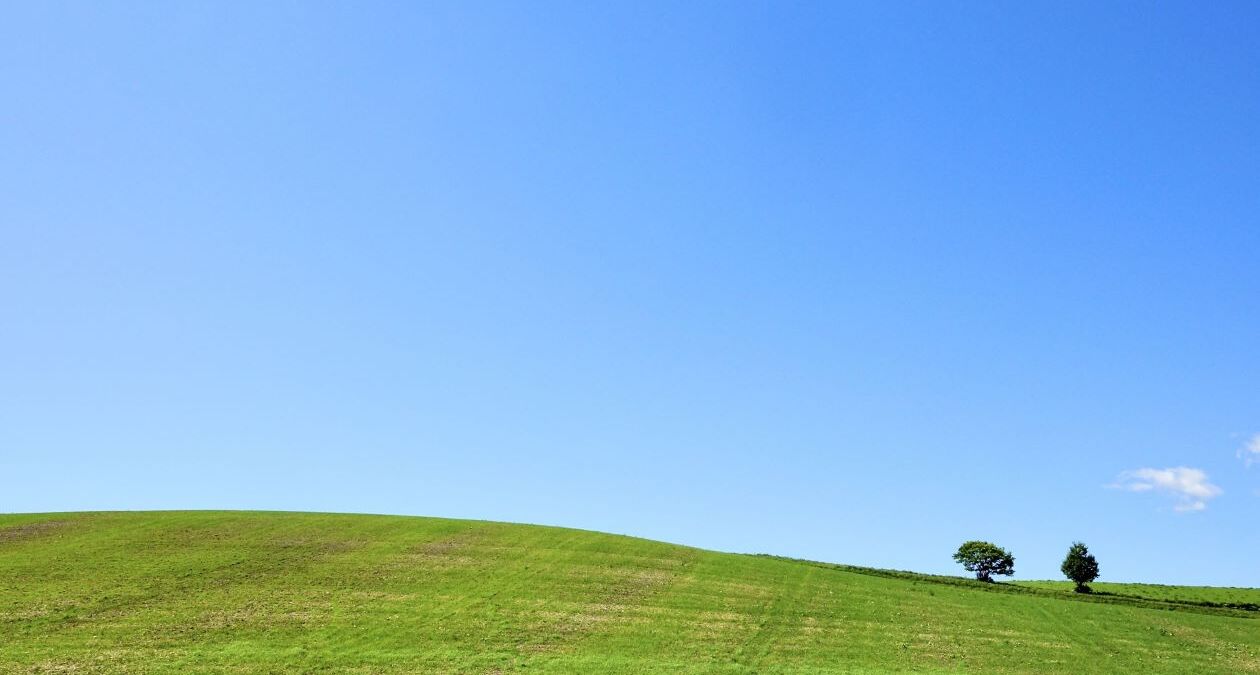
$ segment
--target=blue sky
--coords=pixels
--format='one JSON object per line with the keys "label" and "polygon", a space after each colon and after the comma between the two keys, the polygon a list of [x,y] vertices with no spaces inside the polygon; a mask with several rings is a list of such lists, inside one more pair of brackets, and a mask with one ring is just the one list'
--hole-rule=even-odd
{"label": "blue sky", "polygon": [[1110,580],[1259,585],[1260,393],[1260,69],[1255,3],[218,3],[12,4],[0,31],[0,407],[1,511],[186,508],[251,508],[420,514],[544,523],[625,533],[707,547],[939,572],[959,572],[949,556],[964,538],[992,539],[1016,553],[1018,578],[1053,578],[1070,541],[1086,540]]}

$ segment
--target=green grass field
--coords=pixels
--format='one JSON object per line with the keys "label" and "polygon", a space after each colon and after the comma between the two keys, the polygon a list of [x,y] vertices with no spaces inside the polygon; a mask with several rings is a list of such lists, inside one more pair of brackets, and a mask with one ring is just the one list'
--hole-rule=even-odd
{"label": "green grass field", "polygon": [[[1187,586],[1177,586],[1149,584],[1096,582],[1090,585],[1094,593],[1104,596],[1108,595],[1133,598],[1143,598],[1178,603],[1228,607],[1245,607],[1260,611],[1260,589],[1249,588]],[[1014,583],[1021,586],[1056,591],[1062,593],[1074,593],[1074,584],[1069,581],[1023,581]]]}
{"label": "green grass field", "polygon": [[[1207,597],[1216,589],[1164,590],[1148,601],[1115,596],[1081,600],[1058,588],[1035,588],[833,566],[768,557],[718,553],[620,536],[546,527],[408,517],[236,512],[161,512],[0,516],[0,672],[327,672],[813,673],[890,671],[1232,673],[1260,671],[1260,613],[1167,603],[1169,599]],[[1222,598],[1254,597],[1256,590],[1226,589]]]}

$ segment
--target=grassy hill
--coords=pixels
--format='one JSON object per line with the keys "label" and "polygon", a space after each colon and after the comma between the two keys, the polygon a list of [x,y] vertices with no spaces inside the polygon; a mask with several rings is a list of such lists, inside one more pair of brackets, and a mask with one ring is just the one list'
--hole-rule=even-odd
{"label": "grassy hill", "polygon": [[[804,673],[893,671],[1232,673],[1260,671],[1260,613],[1190,604],[1208,591],[1152,593],[1126,585],[1127,594],[1081,599],[1056,587],[987,585],[955,579],[708,551],[613,535],[546,527],[408,517],[238,512],[162,512],[0,515],[0,672],[362,672]],[[1233,590],[1220,597],[1255,597],[1257,590]]]}
{"label": "grassy hill", "polygon": [[[1210,607],[1245,609],[1249,611],[1260,611],[1260,589],[1253,588],[1188,586],[1124,583],[1096,582],[1090,585],[1096,595],[1146,599]],[[1016,585],[1065,593],[1074,593],[1074,584],[1069,581],[1020,581]]]}

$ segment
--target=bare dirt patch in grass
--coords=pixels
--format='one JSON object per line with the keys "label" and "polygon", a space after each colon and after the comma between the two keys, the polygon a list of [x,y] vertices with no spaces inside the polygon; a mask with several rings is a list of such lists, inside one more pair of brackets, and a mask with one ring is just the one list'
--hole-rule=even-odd
{"label": "bare dirt patch in grass", "polygon": [[[616,625],[651,621],[640,609],[645,609],[645,600],[667,586],[677,575],[678,571],[661,569],[640,569],[610,578],[596,601],[576,604],[564,610],[533,613],[530,633],[538,638],[517,646],[524,653],[545,653],[565,651],[589,635]],[[589,570],[575,572],[575,574],[589,574]]]}
{"label": "bare dirt patch in grass", "polygon": [[1175,626],[1168,622],[1160,622],[1161,629],[1165,635],[1200,645],[1219,655],[1225,655],[1231,666],[1238,672],[1260,672],[1260,655],[1248,648],[1222,639],[1218,636],[1200,629],[1183,626]]}
{"label": "bare dirt patch in grass", "polygon": [[44,521],[4,527],[0,527],[0,544],[19,541],[47,534],[68,525],[69,521]]}
{"label": "bare dirt patch in grass", "polygon": [[388,562],[386,566],[396,569],[420,569],[433,571],[467,567],[485,563],[484,557],[472,551],[483,537],[475,533],[462,533],[449,537],[423,542],[411,547]]}

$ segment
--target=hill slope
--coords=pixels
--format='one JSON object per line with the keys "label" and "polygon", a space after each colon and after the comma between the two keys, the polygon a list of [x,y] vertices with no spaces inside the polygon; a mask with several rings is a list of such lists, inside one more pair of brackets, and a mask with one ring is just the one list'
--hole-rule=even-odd
{"label": "hill slope", "polygon": [[691,672],[1055,671],[1260,672],[1260,621],[1252,614],[1200,608],[1182,612],[1147,606],[1078,601],[1057,591],[1002,589],[995,593],[970,583],[701,550],[606,534],[533,526],[407,517],[229,512],[0,515],[0,672],[598,672],[602,673]]}
{"label": "hill slope", "polygon": [[[1090,584],[1096,597],[1115,596],[1119,598],[1137,598],[1221,608],[1243,608],[1253,611],[1260,611],[1260,589],[1250,588],[1196,586],[1176,586],[1152,584],[1100,582]],[[1069,581],[1019,581],[1015,585],[1074,594],[1075,584]]]}

